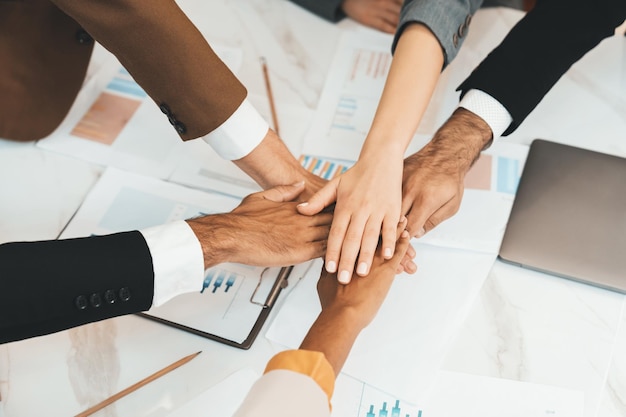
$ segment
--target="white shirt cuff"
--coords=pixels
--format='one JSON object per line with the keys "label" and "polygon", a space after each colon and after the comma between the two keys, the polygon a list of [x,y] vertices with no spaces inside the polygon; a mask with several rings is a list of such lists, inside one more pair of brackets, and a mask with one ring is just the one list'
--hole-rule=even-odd
{"label": "white shirt cuff", "polygon": [[462,107],[472,112],[483,119],[491,128],[494,140],[500,137],[512,122],[513,120],[507,109],[497,100],[488,94],[480,90],[472,89],[465,94],[459,104],[459,107]]}
{"label": "white shirt cuff", "polygon": [[237,160],[246,156],[259,145],[266,135],[269,128],[268,124],[247,99],[245,99],[238,108],[222,125],[203,137],[203,140],[209,144],[222,158],[229,160]]}
{"label": "white shirt cuff", "polygon": [[204,277],[204,260],[201,245],[193,231],[186,222],[181,220],[166,224],[140,230],[146,241],[152,257],[154,276],[154,290],[153,307],[161,305],[178,295],[201,290]]}

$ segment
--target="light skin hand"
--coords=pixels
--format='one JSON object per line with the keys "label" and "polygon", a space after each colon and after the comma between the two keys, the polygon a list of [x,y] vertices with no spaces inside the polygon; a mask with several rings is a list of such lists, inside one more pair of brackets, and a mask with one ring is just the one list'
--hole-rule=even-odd
{"label": "light skin hand", "polygon": [[403,177],[403,196],[402,211],[408,218],[408,230],[411,236],[420,237],[453,215],[458,211],[463,196],[465,175],[485,147],[489,144],[492,137],[491,129],[482,119],[465,109],[459,108],[437,132],[431,141],[421,150],[405,159]]}
{"label": "light skin hand", "polygon": [[323,270],[317,286],[318,294],[322,307],[322,311],[312,326],[302,343],[300,349],[323,352],[337,375],[340,371],[358,334],[372,321],[383,302],[393,282],[396,270],[409,246],[409,233],[405,231],[400,234],[393,257],[387,261],[382,255],[382,248],[378,249],[372,265],[371,273],[366,277],[354,277],[349,284],[345,285],[339,283],[335,274],[331,274]]}
{"label": "light skin hand", "polygon": [[261,192],[252,194],[244,199],[240,205],[229,213],[205,216],[187,221],[201,243],[206,268],[225,262],[231,262],[259,266],[283,266],[297,264],[322,256],[326,249],[326,242],[333,214],[323,213],[313,216],[305,216],[298,213],[296,209],[297,202],[293,201],[305,190],[304,181],[293,185],[280,186]]}
{"label": "light skin hand", "polygon": [[296,159],[273,129],[268,129],[267,133],[263,140],[254,150],[244,157],[233,162],[241,169],[260,185],[264,190],[278,185],[289,184],[293,184],[301,181],[305,181],[305,187],[302,193],[298,197],[299,201],[304,201],[325,185],[327,181],[305,170],[302,166]]}
{"label": "light skin hand", "polygon": [[343,174],[330,182],[304,205],[297,206],[300,213],[309,215],[316,213],[336,200],[334,217],[329,236],[326,256],[326,271],[333,273],[338,272],[338,278],[341,283],[349,283],[356,262],[356,271],[358,275],[364,276],[368,274],[381,233],[384,258],[392,258],[397,236],[396,228],[400,219],[401,201],[402,161],[401,155],[395,161],[378,157],[375,158],[361,158],[356,164]]}
{"label": "light skin hand", "polygon": [[347,16],[364,25],[384,32],[393,34],[398,26],[400,11],[402,6],[403,0],[344,0],[341,7]]}
{"label": "light skin hand", "polygon": [[[332,181],[310,200],[307,206],[297,207],[302,214],[315,214],[336,200],[335,216],[331,230],[326,258],[326,269],[330,272],[339,271],[338,275],[344,283],[350,279],[356,261],[356,270],[359,275],[368,274],[373,252],[382,231],[383,252],[392,256],[396,236],[394,230],[401,213],[402,164],[405,151],[428,104],[443,65],[443,53],[437,39],[428,28],[420,24],[409,24],[401,35],[375,116],[356,165],[337,179]],[[414,273],[418,267],[411,261],[415,255],[413,248],[402,262],[399,271]]]}

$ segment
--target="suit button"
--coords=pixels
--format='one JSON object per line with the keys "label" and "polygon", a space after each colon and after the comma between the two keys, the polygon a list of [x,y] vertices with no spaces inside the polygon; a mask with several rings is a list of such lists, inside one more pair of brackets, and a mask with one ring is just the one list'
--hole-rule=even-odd
{"label": "suit button", "polygon": [[90,296],[90,302],[93,307],[97,308],[101,306],[102,304],[102,299],[100,295],[96,293],[95,293]]}
{"label": "suit button", "polygon": [[456,33],[454,33],[452,38],[454,47],[458,47],[458,34]]}
{"label": "suit button", "polygon": [[83,295],[79,295],[75,300],[75,306],[76,306],[78,310],[84,310],[87,308],[88,304],[87,298]]}
{"label": "suit button", "polygon": [[461,24],[463,25],[459,26],[457,33],[459,37],[463,37],[465,34],[466,28],[465,24]]}
{"label": "suit button", "polygon": [[171,113],[171,111],[168,105],[164,103],[160,104],[159,107],[160,109],[164,114],[169,116]]}
{"label": "suit button", "polygon": [[186,132],[186,126],[182,123],[178,121],[176,121],[173,125],[176,131],[180,134],[185,134]]}
{"label": "suit button", "polygon": [[89,44],[93,43],[93,39],[85,30],[81,29],[77,31],[76,36],[77,41],[81,44]]}
{"label": "suit button", "polygon": [[114,291],[109,289],[105,291],[104,296],[105,301],[109,304],[113,304],[115,303],[117,298],[115,293]]}
{"label": "suit button", "polygon": [[119,298],[123,301],[125,302],[130,300],[131,296],[131,293],[129,288],[128,287],[124,287],[119,290]]}

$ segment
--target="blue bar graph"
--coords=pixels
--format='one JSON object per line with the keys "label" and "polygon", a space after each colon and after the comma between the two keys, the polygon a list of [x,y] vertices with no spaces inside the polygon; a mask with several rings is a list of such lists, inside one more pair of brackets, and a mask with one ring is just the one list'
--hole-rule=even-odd
{"label": "blue bar graph", "polygon": [[203,286],[200,293],[202,293],[213,284],[211,289],[211,293],[217,293],[219,289],[223,287],[223,291],[218,292],[228,293],[231,288],[236,284],[238,275],[233,272],[213,268],[208,270],[203,282]]}
{"label": "blue bar graph", "polygon": [[226,283],[225,290],[223,291],[228,292],[230,288],[234,285],[236,279],[236,275],[231,273]]}
{"label": "blue bar graph", "polygon": [[[389,411],[388,406],[388,404],[385,400],[382,404],[382,407],[376,413],[376,407],[374,404],[370,404],[367,412],[364,417],[402,417],[402,412],[400,404],[400,400],[395,400],[395,405]],[[422,410],[417,410],[417,414],[410,414],[408,413],[404,414],[404,417],[422,417]],[[391,411],[391,416],[388,412]]]}
{"label": "blue bar graph", "polygon": [[519,167],[519,161],[511,158],[502,157],[498,157],[497,162],[497,191],[500,192],[515,195],[520,178]]}

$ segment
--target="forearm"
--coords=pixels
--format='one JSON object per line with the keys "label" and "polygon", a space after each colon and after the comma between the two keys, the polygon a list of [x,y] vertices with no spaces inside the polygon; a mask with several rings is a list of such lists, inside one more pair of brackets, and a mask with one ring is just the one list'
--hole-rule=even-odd
{"label": "forearm", "polygon": [[244,157],[233,161],[235,164],[265,189],[278,185],[293,184],[304,180],[309,182],[317,180],[312,175],[305,170],[274,131],[269,129],[265,137],[259,145],[251,152]]}
{"label": "forearm", "polygon": [[360,158],[380,158],[381,152],[388,156],[402,158],[406,149],[416,130],[427,107],[437,83],[443,64],[443,52],[437,39],[430,30],[420,23],[412,23],[405,29],[397,45],[396,50],[382,95],[370,130],[362,149]]}
{"label": "forearm", "polygon": [[152,302],[154,281],[151,254],[141,234],[135,231],[95,237],[37,242],[17,242],[0,245],[0,343],[8,342],[51,333],[104,319],[148,310]]}
{"label": "forearm", "polygon": [[335,372],[335,376],[339,374],[358,335],[363,327],[355,324],[359,319],[351,312],[349,308],[339,308],[335,311],[329,308],[322,311],[310,329],[300,346],[300,349],[319,352],[323,353]]}
{"label": "forearm", "polygon": [[433,138],[419,153],[422,158],[428,158],[430,166],[436,166],[451,173],[455,172],[464,175],[478,158],[481,151],[489,145],[492,139],[491,128],[482,118],[463,108],[457,108],[445,124],[438,130]]}
{"label": "forearm", "polygon": [[137,82],[159,106],[167,104],[168,118],[184,140],[200,137],[212,131],[225,122],[240,105],[246,96],[246,90],[243,86],[209,46],[203,36],[173,0],[157,0],[146,3],[133,0],[92,0],[88,1],[52,0],[54,4],[84,27],[87,32],[116,56]]}
{"label": "forearm", "polygon": [[472,89],[478,89],[490,95],[503,105],[512,116],[513,121],[503,135],[508,135],[518,127],[565,72],[586,53],[597,45],[601,40],[614,34],[615,27],[622,23],[626,17],[626,3],[622,0],[601,0],[590,2],[583,0],[556,0],[552,1],[537,2],[536,6],[519,21],[497,48],[493,50],[458,88],[463,94]]}

